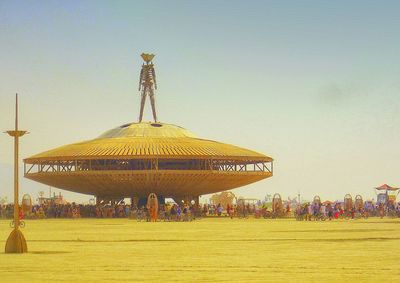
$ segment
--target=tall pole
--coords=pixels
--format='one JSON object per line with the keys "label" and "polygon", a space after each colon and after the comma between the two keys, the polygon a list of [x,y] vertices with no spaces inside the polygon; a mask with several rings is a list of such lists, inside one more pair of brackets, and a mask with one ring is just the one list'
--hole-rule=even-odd
{"label": "tall pole", "polygon": [[19,227],[19,221],[20,223],[19,214],[19,145],[18,124],[18,94],[16,94],[15,113],[15,125],[14,146],[14,223],[15,227]]}
{"label": "tall pole", "polygon": [[8,253],[27,253],[27,246],[26,241],[22,233],[19,228],[21,224],[19,217],[19,137],[21,137],[27,133],[26,131],[20,131],[18,128],[18,94],[16,94],[15,113],[15,129],[7,132],[10,136],[14,137],[14,213],[13,230],[9,236],[6,243],[5,252]]}

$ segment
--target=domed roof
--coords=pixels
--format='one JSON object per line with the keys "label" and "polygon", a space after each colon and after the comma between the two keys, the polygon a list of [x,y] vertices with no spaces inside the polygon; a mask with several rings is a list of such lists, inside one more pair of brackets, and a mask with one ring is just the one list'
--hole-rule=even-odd
{"label": "domed roof", "polygon": [[171,124],[142,122],[126,124],[108,131],[95,139],[83,142],[68,145],[44,152],[25,159],[25,163],[33,163],[38,161],[55,160],[109,159],[165,158],[182,159],[192,158],[195,159],[207,159],[211,158],[256,161],[272,161],[272,158],[256,152],[235,146],[214,141],[197,138],[193,133],[181,127]]}
{"label": "domed roof", "polygon": [[111,138],[145,137],[166,138],[183,138],[188,137],[195,138],[195,135],[189,131],[181,127],[175,125],[162,123],[140,122],[142,123],[132,123],[126,124],[116,128],[110,130],[102,134],[98,139]]}

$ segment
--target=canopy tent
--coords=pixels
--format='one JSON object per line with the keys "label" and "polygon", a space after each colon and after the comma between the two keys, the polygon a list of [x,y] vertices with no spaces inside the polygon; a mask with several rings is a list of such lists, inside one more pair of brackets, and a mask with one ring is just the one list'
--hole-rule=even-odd
{"label": "canopy tent", "polygon": [[396,191],[400,189],[400,188],[398,188],[392,187],[386,184],[384,184],[379,187],[374,188],[377,190],[379,190],[394,191]]}

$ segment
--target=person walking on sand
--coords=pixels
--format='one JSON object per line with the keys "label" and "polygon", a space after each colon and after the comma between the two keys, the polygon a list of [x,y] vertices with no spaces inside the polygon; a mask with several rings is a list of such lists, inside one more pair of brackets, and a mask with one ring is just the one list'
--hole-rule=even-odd
{"label": "person walking on sand", "polygon": [[384,212],[385,208],[383,203],[380,203],[379,206],[379,214],[381,219],[383,219],[385,213]]}

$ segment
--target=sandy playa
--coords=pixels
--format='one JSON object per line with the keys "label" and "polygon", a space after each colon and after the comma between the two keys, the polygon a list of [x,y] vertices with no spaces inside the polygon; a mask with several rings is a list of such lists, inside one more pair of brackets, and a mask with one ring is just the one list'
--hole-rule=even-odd
{"label": "sandy playa", "polygon": [[[294,220],[234,219],[214,219],[201,220],[189,223],[147,223],[124,219],[96,219],[28,220],[23,230],[28,241],[29,253],[24,255],[0,254],[0,282],[61,282],[159,281],[200,282],[222,281],[285,282],[301,282],[324,281],[337,282],[341,280],[357,282],[392,282],[400,278],[400,272],[398,268],[400,239],[400,219],[381,219],[371,218],[367,220],[324,222],[298,222]],[[0,229],[1,249],[4,249],[5,241],[10,231],[8,220],[0,220]]]}

